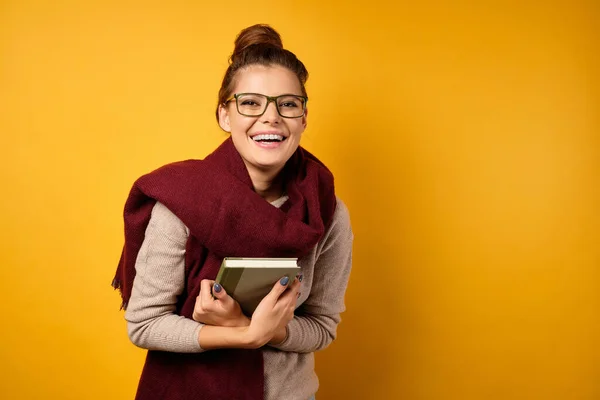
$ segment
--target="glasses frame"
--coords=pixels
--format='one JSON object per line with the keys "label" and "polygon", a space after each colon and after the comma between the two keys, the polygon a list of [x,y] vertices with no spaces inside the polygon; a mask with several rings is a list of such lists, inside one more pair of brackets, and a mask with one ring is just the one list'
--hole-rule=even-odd
{"label": "glasses frame", "polygon": [[[241,115],[249,117],[259,117],[263,115],[268,110],[269,103],[273,102],[279,115],[283,118],[287,118],[291,119],[300,118],[304,116],[306,112],[308,97],[294,94],[284,94],[277,96],[273,97],[258,93],[237,93],[225,101],[224,105],[226,105],[231,101],[235,100],[237,112]],[[254,95],[261,96],[267,99],[267,102],[264,108],[263,112],[257,115],[249,115],[241,112],[239,108],[238,97],[244,95]],[[301,115],[292,117],[282,115],[277,100],[282,97],[286,97],[291,96],[299,98],[304,100],[303,105],[303,111]]]}

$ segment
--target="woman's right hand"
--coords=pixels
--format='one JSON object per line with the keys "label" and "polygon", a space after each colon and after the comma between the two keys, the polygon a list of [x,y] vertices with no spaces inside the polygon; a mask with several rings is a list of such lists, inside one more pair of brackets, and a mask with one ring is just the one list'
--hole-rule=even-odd
{"label": "woman's right hand", "polygon": [[253,313],[248,331],[253,343],[258,347],[265,345],[275,336],[277,332],[281,332],[293,318],[296,305],[300,286],[300,282],[296,277],[290,285],[288,277],[283,277],[274,286],[268,295],[263,298]]}
{"label": "woman's right hand", "polygon": [[227,327],[244,326],[249,326],[249,319],[244,315],[238,302],[228,295],[223,287],[211,280],[203,279],[201,283],[200,293],[197,297],[192,317],[195,321],[210,325]]}

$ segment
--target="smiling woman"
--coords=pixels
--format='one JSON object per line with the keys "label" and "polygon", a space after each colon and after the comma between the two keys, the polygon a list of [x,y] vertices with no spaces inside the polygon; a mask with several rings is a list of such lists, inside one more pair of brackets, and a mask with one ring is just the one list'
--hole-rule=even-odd
{"label": "smiling woman", "polygon": [[[279,34],[267,25],[254,25],[240,33],[220,90],[217,113],[218,125],[231,136],[205,159],[169,164],[136,180],[125,206],[125,248],[113,285],[121,289],[130,339],[138,346],[149,350],[137,393],[138,400],[207,398],[214,399],[311,399],[318,388],[313,353],[328,346],[335,337],[351,266],[352,233],[347,208],[335,194],[332,174],[319,160],[298,145],[307,123],[306,69],[293,53],[283,48]],[[297,257],[302,271],[292,282],[282,277],[251,315],[244,315],[238,303],[214,280],[223,259],[227,257]]]}

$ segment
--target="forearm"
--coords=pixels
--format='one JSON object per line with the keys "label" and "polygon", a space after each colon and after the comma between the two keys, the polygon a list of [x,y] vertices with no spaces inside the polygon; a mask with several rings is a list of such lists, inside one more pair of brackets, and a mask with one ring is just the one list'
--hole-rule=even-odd
{"label": "forearm", "polygon": [[250,319],[246,318],[235,327],[216,326],[202,324],[187,318],[172,313],[154,318],[138,322],[128,321],[128,331],[130,339],[135,345],[144,349],[185,353],[196,353],[208,350],[222,348],[257,348],[264,344],[264,340],[254,338],[247,332]]}
{"label": "forearm", "polygon": [[278,342],[273,339],[269,344],[273,347],[283,351],[303,353],[307,353],[321,350],[329,346],[336,337],[336,331],[339,320],[339,316],[336,318],[330,316],[320,315],[300,315],[295,317],[287,326],[287,332],[284,332],[285,336]]}
{"label": "forearm", "polygon": [[204,351],[198,344],[198,335],[203,325],[193,320],[176,314],[176,307],[179,295],[183,292],[185,284],[185,249],[187,238],[185,225],[162,204],[156,203],[152,211],[152,216],[145,233],[145,239],[136,261],[136,274],[133,284],[132,292],[125,314],[129,337],[134,344],[145,349],[189,353]]}
{"label": "forearm", "polygon": [[207,350],[225,348],[235,348],[252,349],[260,347],[265,343],[261,341],[251,335],[249,331],[248,327],[226,327],[220,326],[204,325],[200,331],[198,337],[199,346],[203,349]]}
{"label": "forearm", "polygon": [[197,337],[203,325],[184,317],[173,314],[168,314],[145,320],[139,321],[129,320],[127,326],[130,339],[135,345],[141,348],[152,350],[186,353],[193,353],[202,352],[203,350],[198,344]]}

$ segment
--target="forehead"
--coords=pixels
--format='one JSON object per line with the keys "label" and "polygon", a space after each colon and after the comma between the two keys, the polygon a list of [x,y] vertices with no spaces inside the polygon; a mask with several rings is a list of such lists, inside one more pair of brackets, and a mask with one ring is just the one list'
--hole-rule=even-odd
{"label": "forehead", "polygon": [[296,75],[291,71],[286,68],[278,66],[272,66],[252,65],[238,71],[236,78],[236,84],[234,93],[242,93],[247,92],[264,94],[270,96],[276,96],[282,94],[295,94],[302,95],[300,83]]}

